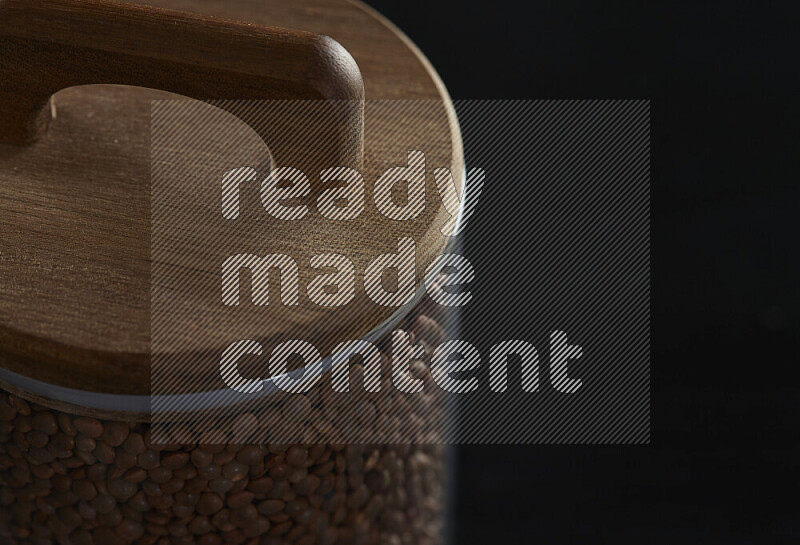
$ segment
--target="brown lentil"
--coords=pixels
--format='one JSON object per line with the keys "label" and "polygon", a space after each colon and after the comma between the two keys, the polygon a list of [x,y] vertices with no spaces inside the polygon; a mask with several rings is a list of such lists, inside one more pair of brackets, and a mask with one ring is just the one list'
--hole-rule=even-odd
{"label": "brown lentil", "polygon": [[[12,545],[47,543],[61,545],[174,545],[182,543],[204,545],[263,545],[273,543],[290,545],[381,544],[393,545],[437,543],[440,526],[443,471],[443,447],[430,445],[392,445],[374,446],[314,440],[315,434],[334,438],[342,426],[333,397],[324,391],[289,398],[282,406],[275,405],[276,421],[304,422],[312,437],[307,444],[226,444],[229,437],[236,441],[268,436],[271,423],[260,423],[253,414],[242,414],[228,427],[213,419],[176,425],[169,430],[170,445],[153,444],[148,424],[100,420],[46,408],[0,390],[0,543]],[[430,417],[423,399],[374,399],[366,396],[357,400],[359,417],[363,425],[382,426],[399,438]],[[418,317],[413,321],[416,338],[433,345],[443,336],[443,329],[432,319]],[[417,377],[428,373],[427,366],[418,360],[410,365]],[[352,365],[352,381],[363,381],[363,367]],[[258,432],[237,433],[236,425]]]}
{"label": "brown lentil", "polygon": [[96,439],[102,435],[103,431],[103,425],[98,421],[91,418],[78,418],[73,421],[75,429],[80,433],[89,438]]}

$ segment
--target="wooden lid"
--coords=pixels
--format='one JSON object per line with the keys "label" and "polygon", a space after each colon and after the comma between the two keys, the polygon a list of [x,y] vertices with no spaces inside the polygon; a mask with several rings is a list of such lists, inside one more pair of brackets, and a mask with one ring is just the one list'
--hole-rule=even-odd
{"label": "wooden lid", "polygon": [[[57,386],[102,393],[148,395],[152,359],[150,149],[151,100],[176,98],[166,92],[134,87],[98,85],[64,89],[52,98],[56,114],[43,138],[28,146],[0,146],[0,368]],[[396,250],[399,236],[412,236],[417,244],[418,280],[430,260],[444,249],[448,240],[439,230],[449,217],[438,196],[432,173],[434,168],[450,167],[459,186],[464,175],[460,135],[450,99],[434,70],[406,37],[373,10],[350,0],[150,0],[153,6],[331,36],[351,54],[361,72],[365,93],[363,174],[368,188],[385,168],[404,165],[408,149],[425,151],[427,166],[425,214],[400,226],[378,214],[368,195],[365,215],[352,222],[332,222],[317,215],[270,230],[260,242],[262,253],[283,251],[304,260],[322,252],[341,252],[353,260],[358,275],[373,257]],[[274,305],[243,310],[252,314],[253,338],[308,340],[324,353],[343,340],[365,335],[398,311],[369,301],[362,287],[346,313],[303,306],[296,310]],[[159,345],[185,353],[219,353],[231,341],[224,322],[205,296],[196,296],[189,286],[181,296],[181,316],[187,317],[182,339],[167,338]],[[234,140],[241,158],[267,156],[269,144],[235,118],[219,121],[231,131],[228,138],[208,138],[202,144],[175,150],[176,156],[207,171],[219,165],[198,158],[217,149],[223,154]],[[188,378],[185,387],[192,391],[214,389],[220,384]],[[197,179],[184,170],[175,183],[188,184]],[[220,275],[212,258],[205,273]],[[210,376],[207,369],[198,371],[203,377]]]}

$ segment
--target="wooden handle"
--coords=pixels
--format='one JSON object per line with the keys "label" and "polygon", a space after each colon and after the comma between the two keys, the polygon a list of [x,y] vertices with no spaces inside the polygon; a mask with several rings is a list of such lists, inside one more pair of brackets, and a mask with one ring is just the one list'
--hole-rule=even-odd
{"label": "wooden handle", "polygon": [[43,134],[52,119],[51,96],[63,88],[91,84],[118,84],[154,88],[213,103],[235,114],[254,129],[271,147],[276,139],[274,126],[287,126],[287,122],[276,123],[257,108],[224,100],[319,100],[338,104],[325,117],[326,123],[299,123],[306,134],[292,139],[314,145],[324,143],[324,161],[360,167],[363,145],[363,85],[359,68],[348,52],[332,38],[307,32],[287,30],[103,0],[0,0],[0,143],[22,146],[32,143]]}

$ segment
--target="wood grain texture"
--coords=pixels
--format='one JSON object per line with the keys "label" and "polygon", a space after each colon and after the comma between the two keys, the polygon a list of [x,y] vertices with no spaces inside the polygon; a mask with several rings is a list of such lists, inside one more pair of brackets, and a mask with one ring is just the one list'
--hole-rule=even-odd
{"label": "wood grain texture", "polygon": [[[200,100],[309,100],[318,99],[342,101],[350,107],[337,111],[337,120],[314,126],[307,139],[326,143],[329,160],[359,167],[363,148],[363,83],[356,63],[344,48],[328,36],[251,24],[174,11],[98,0],[5,0],[0,5],[0,78],[5,82],[0,91],[0,144],[27,145],[39,138],[50,124],[53,113],[49,98],[60,89],[87,84],[119,84],[164,90]],[[261,136],[276,140],[271,119],[253,113],[251,108],[235,112]]]}
{"label": "wood grain texture", "polygon": [[[25,147],[0,144],[0,366],[52,384],[98,392],[148,394],[151,353],[150,308],[150,100],[176,97],[163,91],[113,85],[75,86],[56,93],[52,101],[56,116],[40,139]],[[428,162],[428,209],[416,221],[397,227],[371,209],[355,223],[329,222],[315,216],[302,224],[272,231],[262,247],[279,247],[305,258],[322,250],[339,251],[351,257],[360,272],[372,257],[390,251],[398,236],[413,236],[418,244],[418,273],[432,257],[441,252],[447,242],[438,229],[449,217],[438,200],[430,171],[439,166],[451,167],[459,184],[464,174],[461,141],[450,99],[437,75],[416,48],[390,24],[362,4],[341,0],[235,0],[151,0],[155,7],[193,13],[212,26],[236,25],[208,18],[226,18],[274,28],[288,28],[332,38],[348,51],[360,69],[365,96],[363,173],[369,184],[387,167],[405,163],[405,149],[424,149]],[[265,337],[280,337],[290,331],[326,349],[326,338],[364,335],[394,312],[360,298],[355,303],[346,323],[330,313],[308,310],[289,316],[281,308],[260,309],[253,323],[272,324]],[[181,55],[169,50],[170,40],[142,45],[120,30],[117,37],[71,39],[76,48],[88,47],[120,55],[120,48],[145,47],[147,61],[139,60],[142,71],[155,62],[180,63]],[[272,152],[279,141],[269,129],[250,135],[231,118],[225,126],[241,132],[241,143],[255,154]],[[213,325],[187,324],[198,351],[219,351],[224,329]],[[224,140],[176,153],[176,160],[189,164],[194,154],[227,153]],[[251,76],[242,65],[231,64],[240,75],[228,80],[233,90]],[[3,39],[32,40],[31,30],[22,29]],[[208,301],[200,299],[186,302],[207,313]],[[145,85],[141,79],[117,79],[103,82]],[[183,88],[148,84],[187,94]],[[58,89],[69,76],[60,74]],[[253,98],[233,93],[227,98]]]}

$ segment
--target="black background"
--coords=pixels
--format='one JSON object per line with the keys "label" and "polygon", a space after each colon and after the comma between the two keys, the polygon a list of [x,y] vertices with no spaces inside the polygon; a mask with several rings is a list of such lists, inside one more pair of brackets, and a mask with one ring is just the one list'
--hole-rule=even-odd
{"label": "black background", "polygon": [[[800,194],[797,107],[800,73],[795,36],[800,15],[793,3],[719,2],[672,3],[555,1],[511,2],[507,0],[446,2],[368,0],[407,33],[437,68],[454,99],[643,98],[652,100],[652,441],[649,446],[459,446],[453,543],[800,543],[800,479],[798,357],[798,262],[797,243]],[[479,216],[492,213],[479,206],[475,222],[487,237],[507,235]],[[513,265],[507,256],[469,256],[473,262],[492,257],[500,270]],[[525,324],[508,321],[509,338],[525,331]],[[486,282],[503,282],[502,278],[475,266]],[[513,217],[525,217],[509,200]],[[504,321],[502,308],[490,318]]]}

